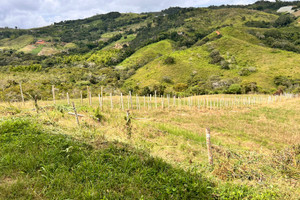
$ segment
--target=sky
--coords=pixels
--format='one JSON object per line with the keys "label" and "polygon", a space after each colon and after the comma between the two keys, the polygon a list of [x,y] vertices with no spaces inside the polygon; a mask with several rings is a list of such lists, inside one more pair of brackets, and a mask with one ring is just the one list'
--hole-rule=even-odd
{"label": "sky", "polygon": [[121,13],[132,12],[137,13],[144,12],[159,11],[173,6],[188,7],[205,7],[210,5],[233,4],[249,4],[255,2],[255,0],[182,0],[0,0],[0,27],[7,27],[30,28],[46,26],[56,22],[73,19],[77,19],[89,17],[98,14],[102,14],[113,11],[123,12]]}

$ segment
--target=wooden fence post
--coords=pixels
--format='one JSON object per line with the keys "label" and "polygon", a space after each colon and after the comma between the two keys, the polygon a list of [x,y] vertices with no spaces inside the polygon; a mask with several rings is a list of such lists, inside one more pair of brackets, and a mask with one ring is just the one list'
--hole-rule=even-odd
{"label": "wooden fence post", "polygon": [[82,91],[80,91],[81,104],[82,106],[83,102],[83,98]]}
{"label": "wooden fence post", "polygon": [[20,88],[21,98],[24,106],[24,104],[25,104],[23,92],[22,87],[22,83],[20,81]]}
{"label": "wooden fence post", "polygon": [[89,95],[89,104],[91,107],[92,103],[92,94],[90,90]]}
{"label": "wooden fence post", "polygon": [[75,115],[77,124],[80,125],[77,112],[74,102],[72,102],[73,108]]}
{"label": "wooden fence post", "polygon": [[89,103],[90,107],[91,105],[91,95],[90,90],[88,85],[87,87],[87,95]]}
{"label": "wooden fence post", "polygon": [[52,92],[54,105],[56,103],[55,98],[55,88],[53,84],[52,86]]}
{"label": "wooden fence post", "polygon": [[130,108],[132,109],[133,108],[132,101],[132,96],[131,91],[129,91],[130,101]]}
{"label": "wooden fence post", "polygon": [[69,93],[67,91],[67,103],[70,105]]}
{"label": "wooden fence post", "polygon": [[211,143],[210,137],[211,139],[210,133],[210,129],[208,128],[206,128],[206,140],[208,155],[209,164],[212,165],[213,165],[213,157]]}

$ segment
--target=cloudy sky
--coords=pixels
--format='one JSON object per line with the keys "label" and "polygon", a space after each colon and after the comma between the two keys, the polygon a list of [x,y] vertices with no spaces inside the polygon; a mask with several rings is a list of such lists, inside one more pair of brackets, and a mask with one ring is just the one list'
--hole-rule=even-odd
{"label": "cloudy sky", "polygon": [[211,5],[232,4],[247,4],[255,2],[255,0],[0,0],[0,27],[11,27],[28,28],[39,27],[49,25],[54,22],[59,22],[63,20],[76,19],[83,18],[112,11],[127,12],[134,12],[157,11],[173,6],[188,7],[202,7]]}

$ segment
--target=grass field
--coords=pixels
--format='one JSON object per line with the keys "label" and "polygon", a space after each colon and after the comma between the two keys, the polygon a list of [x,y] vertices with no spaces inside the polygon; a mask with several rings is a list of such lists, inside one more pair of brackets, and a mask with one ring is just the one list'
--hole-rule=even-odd
{"label": "grass field", "polygon": [[29,35],[24,35],[19,37],[10,39],[8,38],[0,40],[0,48],[16,49],[17,50],[22,48],[30,44],[34,41],[34,37]]}
{"label": "grass field", "polygon": [[[85,116],[80,118],[80,126],[77,125],[74,115],[67,114],[73,111],[72,105],[68,105],[67,100],[57,100],[55,105],[50,101],[39,101],[39,113],[35,112],[33,102],[19,103],[0,103],[1,122],[0,141],[8,149],[1,149],[0,154],[4,156],[0,163],[1,172],[0,179],[1,198],[20,198],[23,194],[28,197],[44,199],[54,197],[58,199],[73,198],[85,198],[94,199],[98,198],[147,199],[191,199],[195,198],[220,199],[293,199],[299,198],[300,146],[300,98],[278,97],[278,98],[260,95],[254,96],[212,95],[184,99],[176,101],[176,108],[170,98],[170,108],[165,97],[163,110],[161,100],[157,98],[158,108],[155,108],[155,98],[150,99],[152,103],[148,104],[150,96],[146,98],[146,106],[140,96],[140,109],[130,110],[131,118],[131,138],[128,137],[128,127],[125,120],[128,98],[124,96],[124,111],[119,108],[120,97],[113,97],[114,108],[111,109],[110,97],[105,97],[103,110],[98,109],[98,98],[92,98],[92,106],[88,105],[88,99],[72,99],[75,103],[78,113]],[[214,167],[208,164],[205,140],[205,130],[208,126],[211,130],[214,161]],[[25,152],[35,152],[31,156],[19,158]],[[239,106],[231,103],[233,99],[237,102],[241,102]],[[206,99],[209,104],[204,106],[202,99]],[[199,109],[196,99],[201,97]],[[29,149],[28,144],[39,144],[40,147],[33,145]],[[30,186],[25,186],[25,180],[29,180]],[[34,149],[43,147],[41,152]],[[221,102],[220,106],[211,107],[210,105],[217,105]],[[132,98],[135,107],[136,98]],[[31,143],[31,139],[39,142]],[[255,96],[256,104],[252,103]],[[49,155],[47,159],[43,155]],[[35,158],[36,162],[30,162]],[[75,188],[70,190],[65,188]]]}

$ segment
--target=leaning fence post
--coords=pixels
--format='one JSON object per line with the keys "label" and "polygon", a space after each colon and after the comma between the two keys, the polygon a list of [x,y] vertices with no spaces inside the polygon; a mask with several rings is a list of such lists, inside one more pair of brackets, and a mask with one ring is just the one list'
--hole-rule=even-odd
{"label": "leaning fence post", "polygon": [[75,114],[76,120],[78,125],[80,125],[79,121],[78,116],[74,102],[72,102],[73,108]]}
{"label": "leaning fence post", "polygon": [[208,128],[206,128],[206,140],[208,155],[209,164],[212,165],[213,165],[213,157],[211,144],[210,135],[210,129]]}

